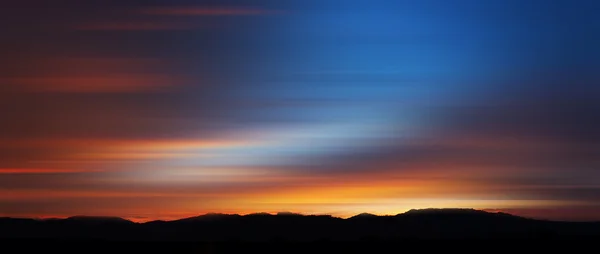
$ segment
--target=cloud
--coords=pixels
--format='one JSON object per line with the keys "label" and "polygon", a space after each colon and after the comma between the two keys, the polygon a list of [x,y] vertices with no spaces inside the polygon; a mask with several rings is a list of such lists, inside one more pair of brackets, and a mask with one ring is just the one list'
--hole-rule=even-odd
{"label": "cloud", "polygon": [[188,30],[203,29],[214,28],[214,25],[203,24],[199,24],[196,22],[178,22],[156,21],[124,21],[120,22],[99,22],[80,25],[73,27],[77,30],[84,31],[179,31]]}
{"label": "cloud", "polygon": [[[74,139],[65,138],[61,139],[3,139],[0,148],[0,156],[10,159],[19,154],[18,160],[5,160],[2,166],[7,167],[20,165],[26,167],[33,164],[43,167],[55,167],[60,168],[55,170],[49,169],[16,169],[10,168],[4,169],[3,173],[60,173],[83,172],[94,172],[94,170],[68,169],[74,166],[82,166],[87,167],[91,166],[116,169],[127,168],[132,171],[139,167],[124,162],[141,163],[153,161],[171,162],[183,159],[196,161],[205,160],[227,160],[221,152],[236,149],[248,148],[264,144],[262,141],[251,139],[226,138],[220,139],[212,137],[204,139]],[[3,150],[14,151],[11,153],[2,153]],[[105,166],[110,163],[114,166]]]}
{"label": "cloud", "polygon": [[181,84],[184,79],[169,71],[167,66],[160,59],[138,58],[73,58],[55,57],[53,58],[34,58],[22,63],[22,74],[5,77],[0,77],[0,82],[7,86],[11,86],[25,91],[36,92],[83,93],[125,93],[149,91],[156,91]]}
{"label": "cloud", "polygon": [[205,139],[167,139],[163,138],[145,139],[75,139],[71,138],[59,139],[26,139],[28,138],[10,140],[5,138],[3,143],[0,147],[25,148],[67,148],[79,150],[86,149],[96,149],[120,152],[134,151],[143,152],[153,152],[176,151],[211,149],[224,149],[228,148],[250,146],[254,144],[260,144],[259,140],[230,138],[231,139],[210,137]]}
{"label": "cloud", "polygon": [[0,168],[0,174],[53,174],[76,173],[82,173],[99,172],[99,170],[79,169],[58,168],[54,169],[38,168]]}
{"label": "cloud", "polygon": [[197,7],[191,6],[179,7],[175,7],[148,7],[140,9],[139,13],[150,15],[184,16],[247,16],[264,15],[277,14],[281,11],[265,10],[267,9],[244,7]]}
{"label": "cloud", "polygon": [[115,75],[111,74],[101,74],[101,76],[88,76],[78,77],[74,76],[52,77],[35,77],[13,78],[7,78],[0,81],[11,84],[24,87],[29,91],[40,92],[55,92],[78,93],[126,93],[144,91],[160,91],[160,88],[168,87],[175,84],[171,77],[165,75],[155,74],[119,74]]}
{"label": "cloud", "polygon": [[183,193],[151,192],[121,192],[106,190],[99,191],[81,190],[65,190],[43,189],[37,189],[33,190],[20,190],[0,191],[3,200],[15,200],[48,199],[58,199],[81,198],[127,198],[158,197],[200,197],[204,196],[203,194],[193,193]]}
{"label": "cloud", "polygon": [[103,10],[104,15],[93,16],[87,19],[79,19],[76,23],[77,25],[71,27],[79,31],[110,31],[115,32],[120,31],[124,32],[141,31],[179,31],[205,29],[210,29],[219,27],[223,24],[211,19],[210,23],[197,21],[189,18],[201,16],[209,16],[213,17],[222,16],[253,16],[277,14],[282,12],[259,8],[245,7],[236,7],[232,6],[226,7],[207,6],[203,7],[195,6],[179,6],[174,4],[165,6],[138,6],[126,8],[122,11],[113,10],[113,11]]}

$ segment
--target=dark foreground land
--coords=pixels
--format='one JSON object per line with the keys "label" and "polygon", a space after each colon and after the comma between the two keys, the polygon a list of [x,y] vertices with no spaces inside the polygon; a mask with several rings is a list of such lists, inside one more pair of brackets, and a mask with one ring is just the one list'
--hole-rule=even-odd
{"label": "dark foreground land", "polygon": [[172,241],[221,242],[285,242],[370,241],[395,241],[399,240],[428,239],[600,239],[600,222],[563,222],[528,219],[504,213],[491,213],[483,211],[467,209],[427,209],[414,210],[393,216],[378,216],[367,214],[362,214],[346,219],[329,216],[305,215],[282,213],[276,215],[264,214],[238,215],[210,214],[172,221],[155,221],[143,223],[136,223],[120,218],[92,217],[77,216],[64,219],[49,219],[43,220],[8,218],[0,218],[0,240],[86,240],[109,241]]}

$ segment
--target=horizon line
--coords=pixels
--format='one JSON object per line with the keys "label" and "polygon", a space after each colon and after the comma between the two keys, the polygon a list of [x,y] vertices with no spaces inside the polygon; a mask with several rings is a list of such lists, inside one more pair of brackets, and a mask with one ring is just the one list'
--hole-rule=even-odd
{"label": "horizon line", "polygon": [[149,218],[132,216],[114,216],[92,215],[87,215],[81,214],[69,216],[43,217],[36,217],[0,216],[0,219],[29,219],[42,221],[47,220],[63,220],[80,217],[81,218],[95,218],[118,219],[137,224],[142,224],[152,222],[168,222],[188,219],[212,215],[238,216],[242,217],[256,215],[281,216],[285,215],[304,216],[308,217],[313,216],[324,216],[344,220],[363,215],[369,215],[377,217],[391,217],[409,213],[410,212],[428,210],[457,210],[482,212],[490,214],[503,214],[527,219],[544,221],[565,222],[600,222],[600,220],[562,220],[538,218],[529,216],[524,216],[506,212],[496,209],[457,208],[435,208],[419,208],[409,209],[405,211],[394,214],[379,214],[367,212],[357,213],[350,216],[337,216],[332,214],[322,213],[304,213],[288,211],[272,212],[233,213],[219,212],[211,212],[185,217],[181,217],[173,219],[156,219],[142,220]]}

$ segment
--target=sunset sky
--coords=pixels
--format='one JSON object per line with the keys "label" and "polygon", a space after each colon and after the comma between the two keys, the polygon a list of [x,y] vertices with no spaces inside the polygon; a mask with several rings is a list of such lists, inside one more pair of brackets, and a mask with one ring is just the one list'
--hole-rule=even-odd
{"label": "sunset sky", "polygon": [[7,0],[0,8],[0,216],[22,217],[117,216],[137,221],[168,220],[210,213],[294,212],[345,217],[361,213],[396,214],[415,208],[471,208],[501,211],[530,217],[566,220],[600,220],[600,2],[591,0],[413,0],[218,0]]}

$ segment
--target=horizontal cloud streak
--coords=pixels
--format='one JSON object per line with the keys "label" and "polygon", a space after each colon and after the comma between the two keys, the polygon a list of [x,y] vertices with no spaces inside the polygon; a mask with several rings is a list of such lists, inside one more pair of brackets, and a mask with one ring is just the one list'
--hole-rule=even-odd
{"label": "horizontal cloud streak", "polygon": [[184,78],[169,71],[160,59],[138,58],[73,58],[55,57],[49,58],[32,59],[20,63],[26,70],[20,75],[15,73],[9,77],[0,77],[0,81],[3,85],[26,91],[41,92],[93,93],[124,93],[148,91],[161,91],[161,89],[183,84]]}
{"label": "horizontal cloud streak", "polygon": [[28,90],[39,92],[61,92],[84,93],[121,92],[156,91],[160,91],[160,88],[172,86],[175,82],[168,76],[151,74],[131,75],[112,75],[108,74],[103,76],[93,77],[95,76],[75,77],[51,77],[29,78],[12,78],[0,80],[1,82],[24,87]]}
{"label": "horizontal cloud streak", "polygon": [[215,7],[213,6],[205,7],[187,6],[181,7],[150,7],[142,8],[139,13],[151,15],[185,16],[242,16],[265,15],[276,14],[281,13],[280,11],[266,10],[267,9],[244,7]]}
{"label": "horizontal cloud streak", "polygon": [[73,28],[81,31],[151,31],[179,31],[201,29],[210,29],[216,27],[213,25],[209,25],[195,24],[191,22],[177,22],[155,21],[148,21],[144,22],[136,21],[126,21],[122,22],[102,22],[80,25]]}
{"label": "horizontal cloud streak", "polygon": [[33,168],[0,168],[0,174],[52,174],[75,173],[97,172],[100,170],[78,169],[71,169],[61,168],[53,169]]}

